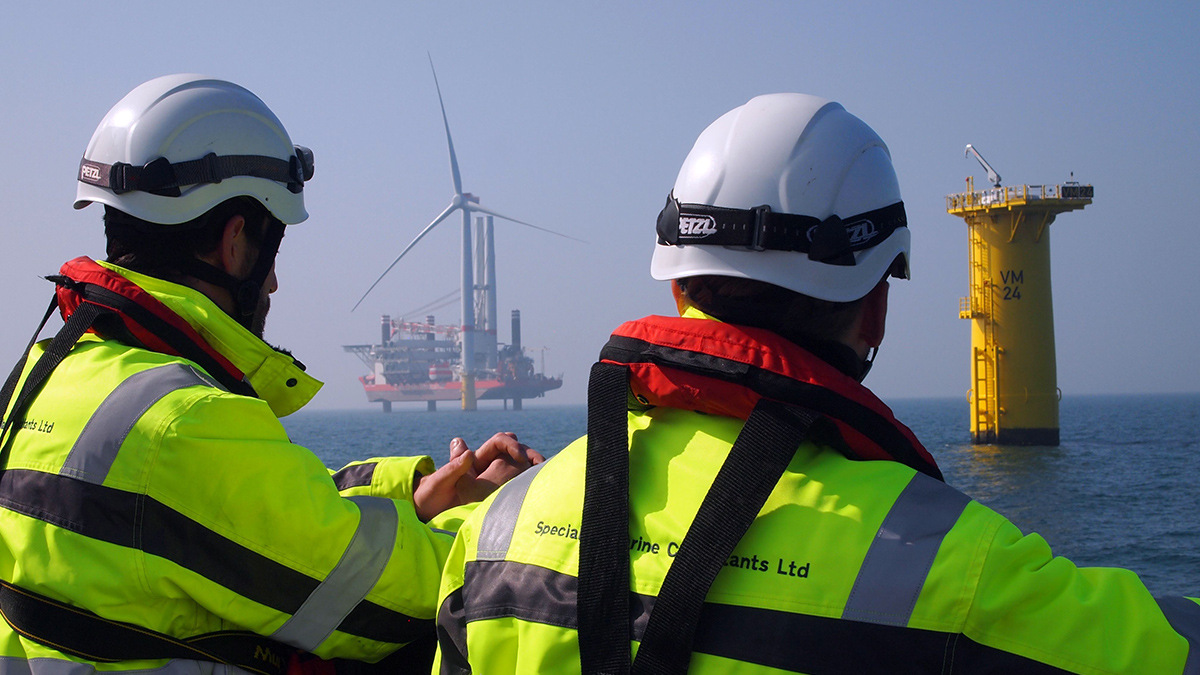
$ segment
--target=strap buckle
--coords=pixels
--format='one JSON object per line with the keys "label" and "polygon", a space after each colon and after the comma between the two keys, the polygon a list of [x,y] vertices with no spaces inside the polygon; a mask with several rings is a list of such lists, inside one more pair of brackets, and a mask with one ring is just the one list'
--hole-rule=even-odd
{"label": "strap buckle", "polygon": [[763,242],[765,238],[768,216],[773,212],[769,205],[764,204],[751,209],[753,216],[753,220],[751,224],[750,223],[752,236],[749,248],[755,251],[762,251],[766,248]]}

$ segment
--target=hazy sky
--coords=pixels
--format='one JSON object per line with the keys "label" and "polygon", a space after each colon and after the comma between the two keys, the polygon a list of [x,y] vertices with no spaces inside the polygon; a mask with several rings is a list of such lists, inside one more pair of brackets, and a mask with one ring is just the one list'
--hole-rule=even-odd
{"label": "hazy sky", "polygon": [[[436,64],[465,188],[495,210],[587,241],[581,244],[497,220],[500,340],[507,343],[509,312],[521,309],[523,340],[539,365],[567,380],[545,403],[583,403],[588,368],[611,330],[623,320],[674,311],[667,285],[648,276],[655,218],[694,139],[717,116],[761,93],[796,90],[836,100],[873,127],[889,144],[900,179],[913,237],[912,281],[893,283],[887,338],[868,382],[883,398],[964,396],[969,387],[970,324],[957,318],[958,299],[967,293],[967,242],[964,222],[945,213],[945,195],[963,190],[966,175],[984,184],[984,172],[962,150],[972,142],[1010,185],[1062,183],[1070,176],[1095,186],[1095,202],[1082,211],[1061,215],[1051,228],[1058,381],[1064,394],[1198,391],[1200,317],[1200,233],[1193,204],[1200,145],[1198,94],[1200,6],[1189,3],[605,2],[237,2],[11,3],[0,26],[2,119],[0,194],[6,221],[0,232],[5,318],[0,324],[0,363],[14,363],[47,304],[52,286],[41,277],[76,255],[104,256],[100,208],[72,211],[77,164],[95,126],[110,107],[138,83],[171,72],[196,72],[236,81],[258,94],[281,118],[295,142],[314,148],[317,170],[305,193],[310,220],[289,229],[278,263],[280,283],[265,337],[290,349],[327,385],[313,403],[320,408],[367,407],[357,378],[366,368],[341,345],[377,340],[380,314],[404,315],[458,288],[458,217],[433,230],[353,314],[352,305],[410,239],[446,206],[453,192],[440,111],[426,53]],[[437,311],[438,323],[457,323],[457,304]]]}

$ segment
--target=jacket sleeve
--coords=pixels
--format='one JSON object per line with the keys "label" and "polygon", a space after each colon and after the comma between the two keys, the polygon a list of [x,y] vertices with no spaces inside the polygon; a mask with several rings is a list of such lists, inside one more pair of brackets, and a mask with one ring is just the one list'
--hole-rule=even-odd
{"label": "jacket sleeve", "polygon": [[[468,675],[472,670],[468,660],[466,625],[463,595],[467,542],[474,539],[474,527],[478,521],[467,520],[461,527],[449,554],[441,580],[436,621],[437,627],[437,645],[433,673]],[[481,517],[486,511],[486,506],[477,510]]]}
{"label": "jacket sleeve", "polygon": [[[414,457],[384,457],[352,462],[342,469],[331,474],[341,496],[369,495],[413,502],[414,479],[417,474],[428,475],[436,469],[431,458],[427,456]],[[446,533],[457,533],[464,520],[474,511],[478,503],[469,503],[448,509],[429,520],[427,524],[432,529]]]}
{"label": "jacket sleeve", "polygon": [[345,497],[364,495],[383,497],[413,502],[413,486],[416,475],[427,475],[433,472],[435,468],[432,459],[426,455],[418,457],[388,457],[374,458],[352,462],[336,472],[331,472],[334,483],[341,495]]}
{"label": "jacket sleeve", "polygon": [[453,538],[450,533],[430,528],[418,520],[411,500],[414,471],[432,471],[432,460],[424,458],[384,458],[352,465],[333,475],[312,452],[289,441],[286,432],[265,403],[255,399],[203,390],[170,413],[157,417],[170,421],[131,441],[157,443],[157,455],[149,471],[147,493],[159,514],[140,523],[142,540],[161,540],[143,557],[146,580],[155,590],[199,607],[181,614],[196,616],[200,625],[179,628],[182,635],[232,627],[251,630],[325,657],[376,661],[409,641],[431,634],[440,572]]}
{"label": "jacket sleeve", "polygon": [[1037,534],[1025,536],[1006,520],[993,538],[983,563],[963,634],[982,647],[1015,654],[1074,673],[1194,673],[1200,666],[1200,645],[1195,644],[1200,635],[1200,605],[1188,598],[1154,598],[1133,571],[1113,568],[1079,568],[1065,558],[1053,556],[1045,540]]}

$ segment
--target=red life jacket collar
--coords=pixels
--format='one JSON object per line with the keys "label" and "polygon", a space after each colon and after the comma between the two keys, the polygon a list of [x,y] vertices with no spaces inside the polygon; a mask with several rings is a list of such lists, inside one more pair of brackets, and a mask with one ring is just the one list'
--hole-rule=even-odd
{"label": "red life jacket collar", "polygon": [[84,256],[65,262],[60,269],[60,277],[51,278],[57,282],[56,293],[59,307],[64,321],[85,301],[113,310],[120,318],[126,330],[141,346],[156,352],[187,358],[194,361],[231,391],[254,395],[242,372],[207,342],[188,322],[131,280]]}
{"label": "red life jacket collar", "polygon": [[898,461],[939,480],[943,478],[936,462],[911,431],[896,419],[890,409],[864,386],[802,348],[769,331],[703,319],[652,316],[620,325],[601,352],[600,360],[630,367],[632,391],[641,403],[746,419],[762,396],[814,410],[832,422],[822,440],[852,459]]}

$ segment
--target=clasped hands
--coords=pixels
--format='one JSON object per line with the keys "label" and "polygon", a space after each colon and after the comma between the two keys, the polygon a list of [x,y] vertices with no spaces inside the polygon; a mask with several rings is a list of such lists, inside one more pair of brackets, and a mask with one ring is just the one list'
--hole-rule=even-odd
{"label": "clasped hands", "polygon": [[423,521],[427,521],[448,508],[482,500],[501,485],[530,467],[546,460],[539,452],[519,442],[515,434],[507,432],[496,434],[474,451],[470,450],[462,437],[451,440],[449,461],[432,473],[424,476],[418,474],[414,480],[414,503],[417,515]]}

